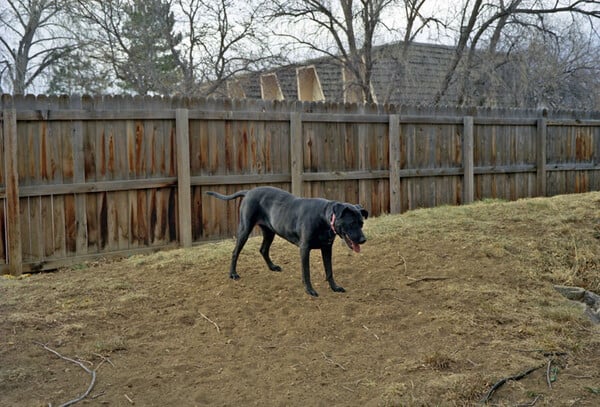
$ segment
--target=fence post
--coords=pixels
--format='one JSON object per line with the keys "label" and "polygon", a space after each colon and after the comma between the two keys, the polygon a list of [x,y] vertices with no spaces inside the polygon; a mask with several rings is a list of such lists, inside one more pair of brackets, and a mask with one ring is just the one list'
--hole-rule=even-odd
{"label": "fence post", "polygon": [[396,114],[392,114],[389,118],[388,136],[389,138],[389,168],[390,172],[389,177],[390,201],[390,214],[396,214],[401,213],[401,200],[400,163],[401,158],[400,133],[400,116]]}
{"label": "fence post", "polygon": [[3,115],[4,151],[4,160],[5,164],[4,168],[6,197],[6,206],[5,219],[7,231],[7,243],[6,254],[8,266],[8,272],[14,276],[19,276],[22,272],[22,255],[20,214],[19,189],[17,142],[17,116],[15,108],[12,105],[12,98],[9,102],[10,106],[7,110],[6,105],[7,99],[5,99]]}
{"label": "fence post", "polygon": [[303,170],[303,161],[304,157],[303,148],[302,125],[302,121],[300,112],[292,112],[290,116],[290,151],[291,173],[291,186],[292,194],[298,196],[302,196],[303,192],[302,178]]}
{"label": "fence post", "polygon": [[468,204],[474,202],[474,167],[473,144],[474,121],[472,116],[466,116],[463,120],[463,167],[464,171],[463,186],[463,203]]}
{"label": "fence post", "polygon": [[181,247],[192,247],[191,195],[190,164],[189,139],[189,110],[180,108],[176,110],[176,140],[178,191],[178,212],[179,242]]}
{"label": "fence post", "polygon": [[536,161],[536,167],[537,169],[536,174],[537,196],[546,197],[546,151],[547,129],[547,120],[544,116],[537,120]]}

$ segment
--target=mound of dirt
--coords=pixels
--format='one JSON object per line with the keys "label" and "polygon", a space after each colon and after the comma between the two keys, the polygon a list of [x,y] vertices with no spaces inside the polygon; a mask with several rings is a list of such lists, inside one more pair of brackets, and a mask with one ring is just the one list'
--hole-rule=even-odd
{"label": "mound of dirt", "polygon": [[[377,406],[408,405],[473,405],[482,400],[494,385],[504,380],[490,396],[491,405],[600,405],[600,328],[584,316],[580,307],[558,294],[553,285],[575,286],[600,293],[600,192],[512,202],[479,202],[468,206],[435,208],[366,220],[365,230],[368,240],[360,254],[352,253],[342,241],[334,244],[334,272],[337,282],[346,288],[347,293],[333,293],[325,282],[319,252],[313,252],[311,262],[314,287],[321,295],[314,299],[305,294],[300,279],[299,249],[278,238],[272,246],[272,257],[283,269],[282,273],[269,272],[258,251],[261,239],[252,237],[238,261],[239,282],[226,278],[234,240],[205,244],[188,250],[175,250],[18,278],[0,277],[0,405],[57,405],[81,396],[92,383],[91,371],[96,371],[92,387],[84,402],[89,405],[139,406],[201,405],[344,405]],[[531,370],[519,380],[505,380]]]}

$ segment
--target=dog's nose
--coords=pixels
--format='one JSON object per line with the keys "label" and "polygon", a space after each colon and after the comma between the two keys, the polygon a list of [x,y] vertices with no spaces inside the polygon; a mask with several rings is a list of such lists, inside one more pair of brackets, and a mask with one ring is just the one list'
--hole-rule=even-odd
{"label": "dog's nose", "polygon": [[360,236],[358,243],[359,244],[364,244],[366,242],[366,238],[364,236]]}

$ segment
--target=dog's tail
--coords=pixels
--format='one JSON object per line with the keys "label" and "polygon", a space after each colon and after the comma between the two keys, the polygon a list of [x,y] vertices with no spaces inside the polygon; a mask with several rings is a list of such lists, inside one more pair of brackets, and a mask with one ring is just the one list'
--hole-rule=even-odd
{"label": "dog's tail", "polygon": [[230,195],[223,195],[213,191],[207,191],[206,194],[217,198],[223,200],[232,200],[238,198],[243,197],[247,194],[248,190],[242,190]]}

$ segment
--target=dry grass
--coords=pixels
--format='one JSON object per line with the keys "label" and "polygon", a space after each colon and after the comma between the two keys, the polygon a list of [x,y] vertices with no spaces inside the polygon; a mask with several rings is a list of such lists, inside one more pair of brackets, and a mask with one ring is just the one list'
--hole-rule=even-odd
{"label": "dry grass", "polygon": [[383,216],[371,221],[367,227],[371,236],[387,239],[401,238],[417,235],[432,239],[440,239],[457,242],[464,241],[464,248],[477,244],[487,257],[502,259],[508,257],[517,259],[528,265],[526,272],[557,284],[578,286],[600,293],[600,242],[600,193],[590,193],[583,199],[576,199],[577,195],[558,196],[551,199],[538,198],[509,202],[494,200],[481,201],[467,206],[414,210],[401,216]]}
{"label": "dry grass", "polygon": [[417,210],[398,216],[383,216],[366,221],[365,230],[368,240],[360,255],[353,254],[341,243],[334,244],[334,268],[338,282],[347,288],[347,294],[331,293],[323,280],[322,264],[316,252],[312,255],[313,282],[321,297],[309,298],[301,287],[297,249],[277,238],[271,255],[284,269],[283,273],[268,272],[258,252],[260,238],[251,238],[239,259],[240,282],[232,282],[226,277],[234,239],[110,262],[81,265],[73,269],[15,279],[0,278],[0,307],[3,319],[0,329],[0,391],[6,405],[56,405],[85,388],[86,378],[32,343],[41,342],[59,348],[62,354],[79,357],[92,367],[109,358],[99,369],[93,404],[126,405],[125,394],[139,405],[281,405],[454,406],[475,405],[495,381],[554,359],[556,382],[549,390],[543,368],[520,381],[505,384],[493,397],[493,405],[529,404],[540,394],[536,405],[600,405],[600,330],[584,317],[580,305],[565,300],[553,288],[553,284],[577,285],[600,293],[600,192],[512,202],[487,201],[465,206]]}

